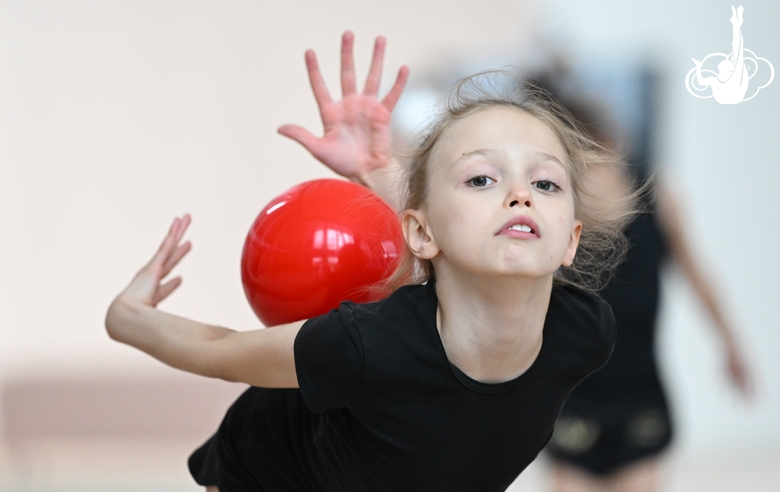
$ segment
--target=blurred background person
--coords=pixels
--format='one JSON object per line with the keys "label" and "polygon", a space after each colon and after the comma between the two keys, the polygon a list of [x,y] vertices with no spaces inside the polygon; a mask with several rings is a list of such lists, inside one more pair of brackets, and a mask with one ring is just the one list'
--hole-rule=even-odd
{"label": "blurred background person", "polygon": [[638,98],[634,113],[636,134],[621,137],[612,122],[606,104],[577,95],[578,82],[561,66],[532,78],[563,104],[601,145],[626,157],[626,165],[601,165],[591,170],[590,190],[601,197],[619,196],[635,185],[646,189],[644,209],[624,230],[630,245],[625,260],[600,294],[612,307],[618,325],[618,338],[610,362],[578,386],[567,400],[547,449],[551,460],[551,487],[554,492],[651,492],[661,490],[659,459],[671,442],[674,428],[666,390],[659,372],[656,353],[656,332],[662,285],[662,269],[667,266],[681,270],[709,316],[723,347],[723,364],[731,382],[745,396],[751,391],[746,361],[740,350],[736,333],[725,312],[728,303],[723,302],[701,265],[705,263],[688,237],[679,202],[663,183],[663,176],[654,168],[654,109],[657,105],[654,73],[646,68],[629,74],[634,96]]}

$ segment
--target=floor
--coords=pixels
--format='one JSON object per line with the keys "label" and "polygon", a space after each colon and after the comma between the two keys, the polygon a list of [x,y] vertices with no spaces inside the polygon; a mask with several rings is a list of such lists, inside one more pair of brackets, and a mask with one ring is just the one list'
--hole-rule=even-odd
{"label": "floor", "polygon": [[[727,453],[681,453],[672,451],[664,460],[664,469],[663,492],[780,492],[780,447],[770,450],[732,450]],[[530,465],[506,492],[547,492],[545,477],[547,463],[541,458]]]}
{"label": "floor", "polygon": [[[186,470],[186,457],[199,442],[198,438],[186,439],[142,439],[98,440],[52,439],[29,442],[22,446],[0,445],[0,491],[29,492],[96,492],[100,491],[125,492],[195,492],[204,490],[192,482]],[[731,455],[704,456],[673,454],[667,458],[665,492],[780,492],[780,449],[749,452],[733,451]],[[507,492],[546,492],[545,481],[546,462],[542,457],[529,467],[510,488]]]}

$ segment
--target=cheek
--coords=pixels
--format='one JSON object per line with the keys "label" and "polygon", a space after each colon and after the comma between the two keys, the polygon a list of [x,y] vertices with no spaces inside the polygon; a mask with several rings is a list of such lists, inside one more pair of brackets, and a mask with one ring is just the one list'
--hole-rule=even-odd
{"label": "cheek", "polygon": [[557,216],[556,223],[558,228],[561,246],[565,249],[569,247],[569,243],[575,224],[571,214],[567,212],[563,212]]}
{"label": "cheek", "polygon": [[561,211],[556,217],[556,223],[559,230],[567,234],[573,224],[572,223],[571,215],[566,211]]}
{"label": "cheek", "polygon": [[426,215],[428,219],[427,225],[436,240],[446,242],[448,237],[454,234],[455,224],[463,221],[444,201],[438,201],[429,204],[426,208]]}
{"label": "cheek", "polygon": [[567,236],[569,235],[574,226],[575,221],[574,216],[573,204],[569,204],[571,205],[563,206],[557,210],[560,212],[557,215],[557,223],[560,228],[565,231]]}

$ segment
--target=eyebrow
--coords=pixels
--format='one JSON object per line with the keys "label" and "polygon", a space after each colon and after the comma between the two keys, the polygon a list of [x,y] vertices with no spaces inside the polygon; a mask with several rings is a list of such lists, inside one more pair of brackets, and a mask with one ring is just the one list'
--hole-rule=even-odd
{"label": "eyebrow", "polygon": [[[536,152],[532,152],[531,156],[547,161],[551,161],[558,164],[564,168],[568,172],[568,167],[555,156],[545,152],[538,151]],[[491,149],[477,149],[473,151],[467,152],[463,154],[457,159],[456,158],[455,164],[458,164],[461,160],[474,155],[486,155],[493,154],[499,151],[495,149]]]}
{"label": "eyebrow", "polygon": [[472,151],[463,153],[462,155],[455,160],[455,164],[465,158],[475,155],[487,155],[492,153],[496,153],[496,149],[477,149]]}
{"label": "eyebrow", "polygon": [[543,152],[534,152],[533,155],[539,157],[540,157],[544,160],[552,161],[560,165],[565,169],[568,171],[568,169],[566,165],[559,160],[556,156]]}

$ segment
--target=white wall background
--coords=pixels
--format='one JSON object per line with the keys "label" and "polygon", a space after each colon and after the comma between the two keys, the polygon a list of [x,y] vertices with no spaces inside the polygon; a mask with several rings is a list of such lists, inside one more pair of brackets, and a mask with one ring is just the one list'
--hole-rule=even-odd
{"label": "white wall background", "polygon": [[[780,440],[780,365],[776,352],[780,347],[778,288],[777,282],[780,266],[776,251],[780,243],[780,197],[772,187],[780,182],[780,156],[777,143],[780,126],[780,91],[777,79],[753,100],[734,106],[721,106],[712,99],[696,99],[685,90],[684,76],[693,66],[692,58],[700,59],[712,52],[731,52],[730,2],[723,1],[695,1],[621,2],[597,1],[555,2],[546,8],[551,32],[586,59],[625,58],[632,53],[648,55],[665,69],[661,132],[661,158],[676,191],[687,206],[688,232],[710,277],[715,280],[726,310],[742,337],[758,385],[757,399],[746,404],[727,385],[720,343],[687,285],[675,274],[671,274],[666,295],[660,346],[666,376],[680,421],[678,444],[704,450],[767,445],[777,450]],[[742,30],[745,46],[780,68],[780,36],[776,28],[780,19],[780,3],[769,1],[742,2],[745,9]]]}
{"label": "white wall background", "polygon": [[[678,416],[678,446],[691,451],[780,445],[780,342],[778,297],[780,222],[778,131],[780,124],[780,81],[776,81],[751,101],[732,107],[694,98],[686,92],[683,79],[695,58],[730,50],[729,2],[700,0],[637,2],[598,0],[547,1],[491,0],[284,2],[236,1],[4,1],[0,1],[0,383],[30,376],[158,374],[165,371],[146,355],[109,341],[101,325],[107,304],[155,249],[174,214],[192,213],[194,251],[179,269],[186,283],[162,308],[200,320],[247,330],[258,325],[243,296],[238,269],[243,239],[256,214],[269,199],[297,182],[329,174],[303,150],[274,133],[279,125],[293,121],[316,131],[320,126],[304,70],[303,51],[315,47],[333,95],[337,94],[338,42],[345,28],[356,31],[358,70],[366,70],[373,36],[387,34],[386,89],[402,62],[410,65],[413,77],[446,60],[510,59],[527,51],[532,40],[556,40],[585,58],[650,55],[665,68],[662,157],[688,210],[688,229],[739,330],[760,388],[756,400],[746,405],[728,388],[720,363],[720,348],[688,287],[673,274],[665,299],[661,345],[664,366]],[[745,4],[744,45],[780,68],[780,2],[754,0]]]}

